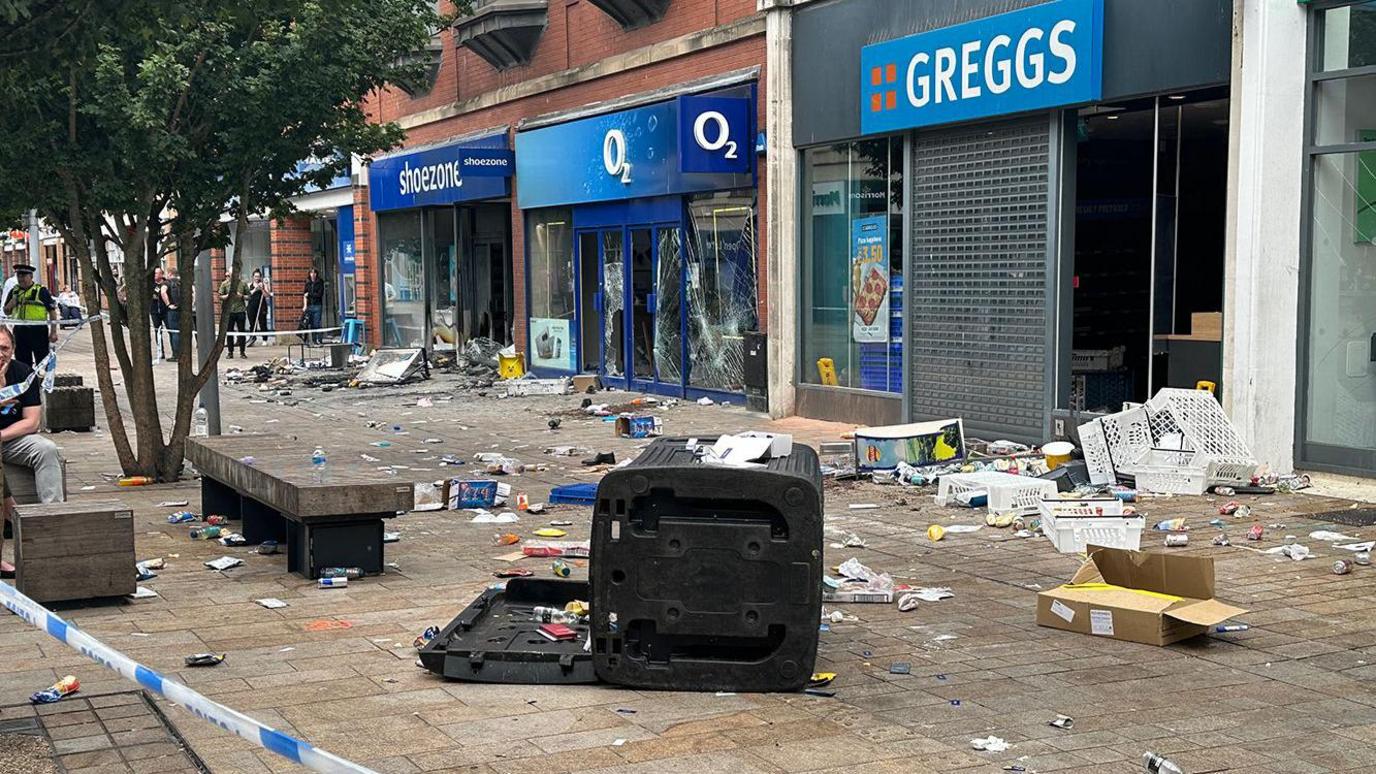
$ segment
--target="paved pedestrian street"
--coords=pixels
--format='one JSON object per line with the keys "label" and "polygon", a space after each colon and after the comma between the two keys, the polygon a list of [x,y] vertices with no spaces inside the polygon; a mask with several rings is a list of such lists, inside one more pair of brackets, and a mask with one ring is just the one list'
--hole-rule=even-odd
{"label": "paved pedestrian street", "polygon": [[[106,433],[60,433],[73,500],[116,497],[134,509],[138,559],[165,558],[166,567],[144,584],[157,598],[55,607],[60,614],[106,644],[236,710],[380,772],[834,772],[875,774],[965,771],[1141,772],[1144,750],[1166,755],[1186,772],[1366,772],[1376,765],[1376,568],[1335,576],[1329,567],[1340,552],[1308,534],[1324,528],[1371,540],[1376,530],[1313,521],[1306,514],[1343,508],[1350,503],[1304,494],[1240,497],[1254,511],[1251,520],[1226,519],[1232,547],[1211,546],[1218,504],[1211,498],[1181,497],[1143,500],[1148,523],[1183,516],[1194,530],[1189,546],[1170,551],[1216,559],[1217,598],[1245,608],[1251,629],[1154,647],[1041,628],[1034,621],[1036,592],[1068,581],[1081,560],[1057,553],[1044,538],[1020,539],[993,527],[929,542],[927,525],[983,524],[983,512],[934,506],[934,489],[829,481],[826,486],[826,566],[854,558],[904,584],[950,587],[955,597],[900,613],[893,604],[829,605],[846,616],[821,633],[817,671],[836,672],[832,695],[667,693],[588,686],[481,685],[446,681],[418,667],[412,639],[429,625],[445,625],[508,566],[492,538],[497,530],[527,535],[551,520],[571,520],[570,539],[588,539],[590,508],[559,506],[511,525],[469,524],[470,514],[440,510],[405,514],[385,523],[401,540],[386,546],[387,573],[327,590],[286,571],[286,558],[189,539],[187,525],[168,525],[162,502],[186,499],[198,511],[198,482],[118,490],[111,481],[118,468]],[[549,469],[506,477],[514,490],[542,503],[553,485],[598,479],[579,459],[545,454],[544,448],[571,444],[630,458],[644,442],[614,438],[611,425],[577,410],[583,396],[499,398],[500,390],[458,390],[456,376],[442,374],[409,387],[323,390],[296,385],[287,396],[247,384],[223,385],[224,425],[296,439],[304,461],[321,444],[333,465],[395,465],[397,480],[427,481],[473,471],[473,454],[494,450]],[[123,748],[110,711],[138,688],[10,615],[0,615],[0,724],[33,716],[27,696],[69,673],[81,679],[82,692],[38,713],[80,711],[105,722],[82,738],[48,728],[57,753]],[[156,704],[194,755],[163,741],[157,757],[104,754],[62,761],[66,771],[191,771],[196,757],[212,772],[295,771],[293,765],[158,698]],[[850,427],[797,419],[774,422],[737,406],[687,404],[657,410],[669,435],[699,436],[751,428],[791,432],[804,443],[838,440]],[[1288,533],[1310,547],[1317,558],[1300,562],[1254,550],[1280,546]],[[94,382],[90,356],[78,340],[61,366]],[[171,407],[173,365],[157,365],[162,411]],[[186,668],[183,657],[203,651],[227,654],[218,667]],[[993,734],[1012,744],[1005,752],[976,752],[969,742]],[[228,553],[245,565],[217,573],[201,563]],[[1253,520],[1271,526],[1260,544],[1243,539]],[[547,578],[548,559],[516,562]],[[632,395],[602,392],[593,400],[624,404]],[[468,459],[468,466],[439,467],[441,454]],[[1161,551],[1161,533],[1146,532],[1143,547]],[[1070,730],[1048,726],[1059,713],[1075,718]],[[279,597],[288,606],[269,610],[253,600]],[[254,348],[249,364],[284,350]],[[865,546],[837,548],[852,532]],[[890,674],[896,662],[911,664],[910,674]],[[586,577],[586,562],[575,562],[574,577]]]}

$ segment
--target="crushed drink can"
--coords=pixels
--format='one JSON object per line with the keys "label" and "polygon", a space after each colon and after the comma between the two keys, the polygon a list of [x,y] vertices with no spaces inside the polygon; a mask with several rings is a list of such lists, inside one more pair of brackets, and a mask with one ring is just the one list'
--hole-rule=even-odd
{"label": "crushed drink can", "polygon": [[1235,514],[1240,510],[1241,505],[1235,501],[1229,501],[1218,508],[1218,513],[1221,515],[1226,515],[1230,516]]}
{"label": "crushed drink can", "polygon": [[1370,551],[1359,551],[1354,554],[1353,560],[1356,565],[1365,566],[1371,566],[1371,556]]}
{"label": "crushed drink can", "polygon": [[224,659],[226,654],[203,653],[185,656],[185,664],[189,667],[213,666],[221,663]]}
{"label": "crushed drink can", "polygon": [[328,588],[335,588],[348,587],[348,577],[321,577],[318,581],[318,587],[323,589]]}
{"label": "crushed drink can", "polygon": [[1335,575],[1345,575],[1351,573],[1354,564],[1351,560],[1341,559],[1334,562],[1332,566],[1332,570]]}
{"label": "crushed drink can", "polygon": [[54,703],[71,694],[77,692],[80,688],[79,682],[75,676],[67,675],[47,689],[32,694],[30,698],[31,703],[36,704]]}
{"label": "crushed drink can", "polygon": [[196,516],[193,512],[187,511],[181,511],[167,516],[167,522],[170,524],[177,524],[191,522],[195,520]]}
{"label": "crushed drink can", "polygon": [[1261,524],[1255,524],[1249,529],[1248,536],[1248,540],[1253,541],[1258,541],[1263,540],[1264,530]]}
{"label": "crushed drink can", "polygon": [[1234,495],[1236,493],[1234,488],[1225,486],[1218,486],[1213,489],[1215,494],[1226,497]]}
{"label": "crushed drink can", "polygon": [[352,580],[357,580],[363,576],[363,571],[357,567],[327,567],[320,570],[319,576],[322,578],[346,578]]}
{"label": "crushed drink can", "polygon": [[561,559],[556,559],[552,564],[552,572],[556,577],[567,578],[571,576],[571,568],[568,563]]}
{"label": "crushed drink can", "polygon": [[1165,546],[1170,547],[1182,547],[1188,545],[1189,537],[1188,533],[1181,532],[1168,534],[1165,538]]}
{"label": "crushed drink can", "polygon": [[1240,505],[1234,515],[1239,518],[1249,518],[1252,514],[1252,509],[1246,505]]}
{"label": "crushed drink can", "polygon": [[205,522],[209,525],[224,525],[227,521],[227,517],[220,515],[209,515],[205,517]]}
{"label": "crushed drink can", "polygon": [[421,635],[417,636],[413,641],[413,646],[418,650],[422,649],[432,640],[439,635],[440,631],[439,627],[433,625],[426,628]]}
{"label": "crushed drink can", "polygon": [[1215,546],[1230,546],[1230,540],[1226,534],[1220,534],[1213,537],[1212,544]]}

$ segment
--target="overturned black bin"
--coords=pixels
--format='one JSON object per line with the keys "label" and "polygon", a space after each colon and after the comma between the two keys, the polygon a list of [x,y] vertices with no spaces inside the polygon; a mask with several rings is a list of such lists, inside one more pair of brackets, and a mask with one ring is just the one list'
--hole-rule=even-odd
{"label": "overturned black bin", "polygon": [[757,467],[727,467],[701,459],[716,439],[663,438],[654,442],[632,464],[607,474],[599,485],[591,539],[592,653],[595,672],[601,680],[633,688],[682,690],[787,691],[804,689],[812,673],[817,651],[821,600],[823,500],[819,462],[814,450],[801,444]]}

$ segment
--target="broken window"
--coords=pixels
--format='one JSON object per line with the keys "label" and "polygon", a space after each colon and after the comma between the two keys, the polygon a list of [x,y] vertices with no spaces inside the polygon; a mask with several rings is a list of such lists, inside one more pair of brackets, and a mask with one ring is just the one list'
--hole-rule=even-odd
{"label": "broken window", "polygon": [[[756,254],[755,193],[752,189],[696,196],[689,204],[691,230],[683,275],[689,362],[688,386],[736,392],[744,391],[744,334],[759,328]],[[674,342],[679,341],[679,333],[674,330]]]}

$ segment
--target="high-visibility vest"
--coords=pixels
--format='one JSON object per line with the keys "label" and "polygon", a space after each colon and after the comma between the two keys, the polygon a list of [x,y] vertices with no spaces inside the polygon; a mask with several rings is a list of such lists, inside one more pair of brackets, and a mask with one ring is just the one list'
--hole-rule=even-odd
{"label": "high-visibility vest", "polygon": [[26,290],[16,286],[12,292],[17,294],[16,306],[12,316],[23,320],[42,321],[50,319],[47,307],[42,304],[40,297],[43,286],[36,282]]}

